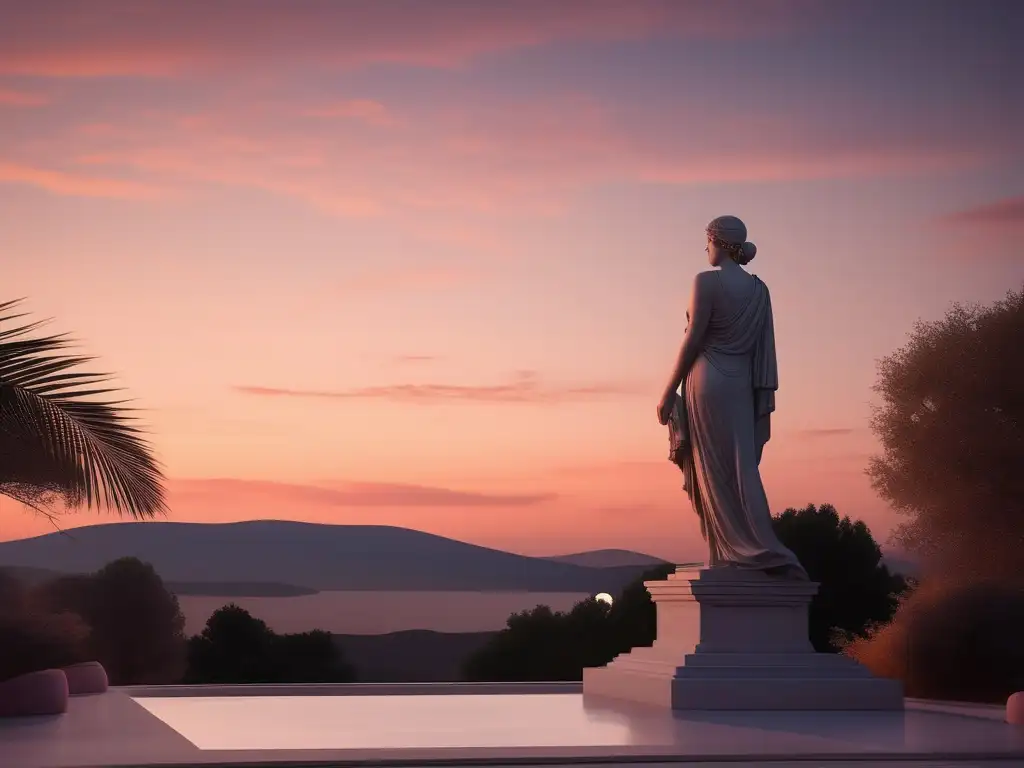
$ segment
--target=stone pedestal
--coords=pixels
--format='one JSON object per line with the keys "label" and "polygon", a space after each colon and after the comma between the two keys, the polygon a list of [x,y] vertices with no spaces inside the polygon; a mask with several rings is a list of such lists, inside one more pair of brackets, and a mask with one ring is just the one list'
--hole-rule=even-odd
{"label": "stone pedestal", "polygon": [[808,637],[808,607],[819,586],[815,583],[785,580],[760,573],[729,568],[679,569],[666,580],[645,583],[657,609],[657,638],[653,646],[634,649],[603,667],[584,669],[583,688],[586,697],[628,700],[680,710],[902,710],[903,692],[900,682],[873,677],[866,668],[844,655],[815,653]]}

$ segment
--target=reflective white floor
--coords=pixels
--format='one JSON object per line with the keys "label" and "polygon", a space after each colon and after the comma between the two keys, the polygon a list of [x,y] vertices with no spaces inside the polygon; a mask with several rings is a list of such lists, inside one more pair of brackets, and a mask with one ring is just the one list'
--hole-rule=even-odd
{"label": "reflective white floor", "polygon": [[620,746],[634,744],[638,735],[625,716],[585,710],[579,694],[514,694],[510,695],[328,696],[279,697],[139,698],[135,701],[202,750],[240,750],[353,749]]}
{"label": "reflective white floor", "polygon": [[606,765],[664,768],[670,763],[779,766],[797,761],[814,766],[888,765],[897,760],[903,768],[988,766],[1024,766],[1024,728],[1003,723],[999,708],[910,702],[906,712],[678,712],[584,699],[578,688],[555,692],[538,684],[506,684],[480,687],[452,685],[388,686],[172,687],[168,689],[113,690],[97,696],[73,697],[66,715],[0,719],[0,768],[89,768],[179,766],[327,765],[416,767],[428,764],[568,766],[599,762]]}
{"label": "reflective white floor", "polygon": [[472,750],[570,748],[606,749],[617,754],[763,755],[768,754],[952,754],[1009,753],[1024,756],[1024,730],[997,721],[939,712],[883,712],[673,713],[662,710],[593,703],[579,694],[519,694],[504,695],[322,696],[281,697],[260,696],[137,698],[136,702],[201,750],[320,750],[385,751],[449,749]]}

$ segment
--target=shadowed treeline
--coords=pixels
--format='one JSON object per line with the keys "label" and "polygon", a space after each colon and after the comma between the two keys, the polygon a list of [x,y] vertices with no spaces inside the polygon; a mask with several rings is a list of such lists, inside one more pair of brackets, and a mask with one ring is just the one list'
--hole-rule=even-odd
{"label": "shadowed treeline", "polygon": [[85,661],[100,661],[113,685],[206,683],[345,682],[353,679],[353,673],[330,634],[320,630],[280,635],[239,607],[229,604],[213,613],[202,632],[188,639],[183,631],[185,622],[176,598],[151,566],[134,558],[120,558],[92,574],[64,576],[32,584],[0,570],[0,681],[38,670],[57,668]]}

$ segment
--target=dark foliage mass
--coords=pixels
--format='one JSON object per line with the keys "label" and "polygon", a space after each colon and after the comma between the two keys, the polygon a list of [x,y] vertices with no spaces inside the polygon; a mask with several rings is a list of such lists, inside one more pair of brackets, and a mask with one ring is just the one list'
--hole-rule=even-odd
{"label": "dark foliage mass", "polygon": [[183,630],[185,621],[175,595],[169,591],[151,566],[132,557],[113,561],[94,574],[61,576],[33,587],[0,570],[0,680],[43,669],[58,668],[82,661],[97,660],[105,667],[112,685],[149,685],[191,683],[302,683],[351,681],[355,677],[329,633],[317,630],[293,634],[275,634],[267,625],[233,604],[214,612],[202,634],[186,640]]}
{"label": "dark foliage mass", "polygon": [[898,598],[907,590],[907,582],[901,575],[891,573],[882,560],[881,549],[864,523],[840,516],[833,505],[824,504],[819,507],[810,504],[802,510],[788,509],[774,520],[774,528],[781,541],[797,555],[812,580],[819,583],[819,590],[810,607],[809,618],[810,639],[816,650],[829,652],[838,650],[836,638],[850,638],[864,635],[867,629],[876,623],[890,620],[897,608]]}
{"label": "dark foliage mass", "polygon": [[903,680],[907,695],[935,699],[1004,703],[1009,695],[1024,688],[1024,590],[1018,585],[987,581],[959,585],[938,581],[919,587],[902,603],[893,622],[877,629],[869,639],[857,639],[847,648],[847,652],[877,674]]}
{"label": "dark foliage mass", "polygon": [[[635,647],[652,645],[656,634],[656,611],[643,582],[667,578],[675,567],[666,565],[653,569],[624,589],[610,608],[592,599],[580,602],[570,612],[554,612],[545,605],[510,617],[506,628],[466,661],[463,674],[467,679],[479,681],[580,680],[584,668],[604,665],[617,655]],[[811,505],[802,510],[788,510],[774,520],[778,535],[804,562],[812,579],[821,582],[821,589],[810,610],[811,634],[815,646],[821,651],[837,651],[832,638],[861,637],[876,623],[890,620],[896,607],[898,595],[906,590],[906,582],[881,563],[881,551],[864,524],[840,517],[833,506],[825,504],[819,508]]]}
{"label": "dark foliage mass", "polygon": [[39,599],[42,607],[53,613],[66,612],[78,615],[91,630],[86,645],[90,658],[103,664],[113,685],[177,683],[184,671],[185,657],[184,618],[177,600],[151,566],[134,558],[123,558],[110,563],[92,575],[61,577],[39,587]]}
{"label": "dark foliage mass", "polygon": [[36,670],[60,667],[87,660],[86,642],[89,630],[79,616],[71,613],[57,613],[41,610],[27,586],[19,580],[5,572],[0,572],[0,670],[0,681]]}
{"label": "dark foliage mass", "polygon": [[876,390],[882,399],[871,424],[883,450],[870,464],[869,475],[878,493],[907,518],[896,534],[903,547],[921,555],[933,573],[957,572],[959,580],[1024,581],[1019,555],[1024,549],[1024,326],[1024,288],[987,307],[954,306],[941,321],[918,323],[904,346],[880,362]]}
{"label": "dark foliage mass", "polygon": [[33,587],[7,574],[0,574],[0,680],[40,669],[55,668],[82,661],[95,660],[103,664],[113,685],[177,683],[184,669],[184,620],[174,595],[168,591],[152,567],[134,558],[123,558],[109,564],[95,574],[60,577]]}
{"label": "dark foliage mass", "polygon": [[911,695],[934,698],[1003,702],[1010,693],[1024,689],[1024,571],[1019,564],[1024,538],[1024,289],[986,307],[956,305],[939,321],[917,323],[906,345],[880,362],[876,390],[882,399],[871,424],[883,448],[868,469],[875,489],[907,519],[896,532],[901,546],[920,555],[924,566],[921,586],[902,602],[892,622],[853,642],[846,651],[879,674],[901,679]]}
{"label": "dark foliage mass", "polygon": [[213,613],[201,634],[190,638],[188,645],[188,669],[183,682],[197,684],[290,683],[351,682],[354,678],[353,671],[345,662],[330,634],[319,630],[290,634],[276,634],[262,621],[236,605],[230,604]]}

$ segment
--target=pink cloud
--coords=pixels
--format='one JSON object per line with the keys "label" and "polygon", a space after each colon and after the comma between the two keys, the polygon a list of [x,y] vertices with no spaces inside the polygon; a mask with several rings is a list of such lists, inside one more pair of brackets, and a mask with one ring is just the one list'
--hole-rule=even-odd
{"label": "pink cloud", "polygon": [[251,188],[294,199],[328,215],[355,218],[373,217],[381,213],[380,203],[357,189],[341,189],[328,175],[320,173],[320,160],[315,153],[304,152],[299,146],[292,150],[279,147],[275,150],[273,143],[232,134],[205,134],[204,140],[172,142],[152,147],[127,145],[100,152],[80,155],[77,159],[78,164],[126,168],[158,178],[202,184]]}
{"label": "pink cloud", "polygon": [[11,107],[33,107],[42,106],[50,103],[50,98],[46,95],[41,93],[3,88],[0,88],[0,106]]}
{"label": "pink cloud", "polygon": [[681,185],[708,183],[745,183],[839,179],[883,178],[941,173],[977,167],[993,161],[995,153],[973,148],[914,146],[848,146],[837,150],[816,146],[810,142],[802,148],[774,148],[769,138],[763,150],[729,156],[709,155],[674,161],[670,158],[645,165],[637,174],[642,180],[658,184]]}
{"label": "pink cloud", "polygon": [[338,118],[356,119],[371,125],[384,127],[394,125],[397,121],[395,115],[383,104],[375,100],[363,99],[357,99],[332,103],[327,105],[306,110],[305,115],[313,117]]}
{"label": "pink cloud", "polygon": [[28,165],[0,161],[0,183],[19,184],[34,187],[61,196],[108,198],[132,200],[150,200],[165,195],[164,191],[153,185],[113,178],[79,175],[51,169],[35,167]]}
{"label": "pink cloud", "polygon": [[435,362],[439,360],[438,356],[417,354],[407,354],[403,355],[399,355],[392,358],[392,361],[399,364],[419,364]]}
{"label": "pink cloud", "polygon": [[537,46],[556,41],[596,41],[641,39],[647,37],[712,39],[730,43],[745,38],[777,35],[812,23],[820,10],[815,3],[803,0],[783,4],[717,0],[535,0],[468,4],[443,0],[377,0],[373,2],[315,1],[286,6],[266,0],[225,0],[212,4],[184,1],[171,4],[136,2],[128,14],[116,0],[93,0],[87,12],[72,4],[45,8],[26,2],[5,10],[4,26],[0,28],[0,72],[63,77],[134,76],[152,77],[259,68],[279,69],[302,63],[349,68],[384,63],[432,67],[456,67],[485,54]]}
{"label": "pink cloud", "polygon": [[842,427],[835,428],[816,428],[799,430],[796,434],[801,438],[814,439],[844,437],[854,434],[858,431],[852,428]]}
{"label": "pink cloud", "polygon": [[1024,224],[1024,196],[1019,196],[981,205],[952,213],[942,217],[941,221],[946,224],[960,226],[991,225],[1019,225]]}
{"label": "pink cloud", "polygon": [[[145,114],[124,121],[117,134],[76,132],[74,143],[80,164],[127,169],[153,178],[156,183],[247,187],[290,198],[331,216],[364,217],[413,212],[451,212],[501,215],[507,210],[544,216],[561,213],[582,190],[611,184],[636,183],[685,185],[903,176],[938,173],[980,166],[995,159],[995,150],[895,136],[831,135],[802,120],[750,116],[742,127],[715,112],[692,114],[677,106],[652,107],[648,113],[627,112],[581,95],[495,104],[428,105],[398,121],[377,101],[342,102],[322,109],[348,120],[280,122],[281,106],[235,105],[207,115]],[[501,249],[484,231],[470,231],[436,219],[423,225],[436,228],[437,239],[471,249]],[[388,130],[367,134],[364,123],[390,121]]]}
{"label": "pink cloud", "polygon": [[570,385],[553,385],[542,382],[535,372],[525,371],[512,377],[506,383],[485,385],[443,384],[393,384],[334,390],[323,390],[244,385],[234,387],[235,391],[249,395],[265,397],[328,400],[384,400],[425,405],[454,402],[523,404],[559,404],[588,401],[618,396],[631,396],[645,391],[635,385],[613,382],[598,382]]}
{"label": "pink cloud", "polygon": [[204,479],[172,479],[169,484],[172,497],[224,497],[236,503],[247,495],[279,499],[284,502],[340,507],[509,507],[530,506],[552,500],[557,496],[549,493],[527,494],[498,494],[455,490],[448,488],[410,484],[353,482],[325,486],[271,481],[224,478]]}

